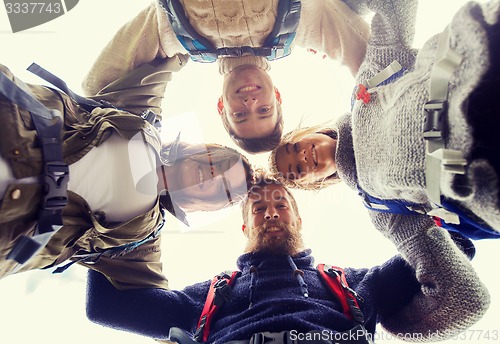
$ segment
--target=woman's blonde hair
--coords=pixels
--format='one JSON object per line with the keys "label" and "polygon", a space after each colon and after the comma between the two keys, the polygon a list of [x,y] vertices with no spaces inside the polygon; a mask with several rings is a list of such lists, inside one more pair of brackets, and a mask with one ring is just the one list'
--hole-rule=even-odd
{"label": "woman's blonde hair", "polygon": [[300,125],[292,131],[284,135],[279,145],[275,149],[271,151],[269,158],[269,166],[271,175],[287,187],[305,190],[319,190],[340,182],[337,172],[325,178],[314,181],[306,180],[305,178],[297,179],[287,179],[282,173],[278,171],[276,161],[276,153],[279,148],[286,144],[293,144],[300,141],[306,137],[313,134],[318,133],[327,135],[334,139],[337,139],[337,132],[329,121],[325,123],[309,127],[301,127]]}

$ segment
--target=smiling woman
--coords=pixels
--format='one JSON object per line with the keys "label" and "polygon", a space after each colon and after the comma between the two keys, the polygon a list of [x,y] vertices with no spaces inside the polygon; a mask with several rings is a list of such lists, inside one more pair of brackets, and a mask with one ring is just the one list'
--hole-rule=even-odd
{"label": "smiling woman", "polygon": [[239,202],[246,193],[252,177],[251,165],[246,158],[233,149],[216,144],[198,145],[190,145],[184,143],[180,145],[178,155],[174,164],[170,165],[162,165],[163,184],[161,188],[167,191],[171,200],[182,208],[191,211],[211,211],[220,209]]}

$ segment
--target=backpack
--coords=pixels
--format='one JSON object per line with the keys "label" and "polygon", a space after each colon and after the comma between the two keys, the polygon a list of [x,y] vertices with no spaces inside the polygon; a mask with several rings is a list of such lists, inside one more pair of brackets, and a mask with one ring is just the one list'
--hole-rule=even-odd
{"label": "backpack", "polygon": [[[44,165],[43,174],[44,192],[42,196],[42,202],[36,227],[32,236],[21,236],[9,253],[6,259],[13,260],[18,264],[13,272],[17,271],[46,246],[51,238],[63,227],[62,212],[68,201],[67,188],[69,177],[69,167],[63,160],[63,154],[61,133],[64,125],[57,110],[50,109],[37,100],[28,87],[18,79],[16,83],[0,72],[0,95],[22,108],[29,111],[39,139]],[[86,110],[90,112],[96,107],[109,108],[117,108],[108,102],[103,101],[99,102],[78,95],[69,89],[64,81],[38,65],[34,62],[26,69],[54,85],[74,100]],[[161,124],[154,113],[149,110],[139,116],[159,129]],[[117,248],[122,252],[132,249],[131,246]],[[146,241],[139,241],[131,245],[140,245]],[[148,237],[148,241],[152,239]]]}
{"label": "backpack", "polygon": [[295,36],[300,17],[301,5],[300,0],[279,0],[277,17],[272,31],[266,39],[263,47],[249,47],[251,46],[215,48],[209,40],[197,33],[190,23],[179,0],[160,0],[160,5],[166,12],[172,28],[175,33],[177,38],[190,55],[192,60],[199,62],[213,62],[217,60],[218,56],[240,56],[248,54],[258,56],[263,56],[270,60],[278,59],[286,56],[291,53],[291,44]]}
{"label": "backpack", "polygon": [[[205,303],[193,338],[198,342],[207,342],[213,317],[223,304],[231,300],[231,288],[235,280],[242,273],[239,271],[226,271],[217,275],[212,279]],[[317,270],[322,280],[335,297],[340,301],[343,313],[347,318],[354,321],[358,325],[363,325],[364,321],[363,315],[360,309],[357,300],[363,300],[356,292],[349,287],[343,269],[338,267],[324,264],[318,264]]]}

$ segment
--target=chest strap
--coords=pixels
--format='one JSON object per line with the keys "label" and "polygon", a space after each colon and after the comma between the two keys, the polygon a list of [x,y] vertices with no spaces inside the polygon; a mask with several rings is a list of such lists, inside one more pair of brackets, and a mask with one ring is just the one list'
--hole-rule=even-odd
{"label": "chest strap", "polygon": [[248,46],[215,48],[209,40],[198,33],[191,25],[179,0],[160,0],[160,4],[166,12],[172,28],[180,42],[189,53],[193,61],[200,62],[215,62],[219,56],[229,56],[236,57],[246,55],[264,56],[269,60],[273,60],[287,56],[291,53],[291,45],[295,36],[299,22],[301,9],[301,0],[280,0],[278,6],[277,15],[273,29],[265,41],[263,47],[252,47]]}
{"label": "chest strap", "polygon": [[31,117],[37,133],[38,141],[41,147],[43,160],[43,191],[37,224],[32,236],[22,236],[17,242],[7,257],[19,263],[13,272],[17,271],[41,250],[45,247],[54,234],[63,226],[62,211],[68,202],[67,189],[69,178],[69,167],[63,160],[62,143],[62,131],[63,123],[60,112],[56,110],[50,110],[37,100],[31,93],[28,87],[19,80],[20,87],[4,74],[0,72],[0,94],[13,103],[30,112]]}
{"label": "chest strap", "polygon": [[446,149],[443,133],[446,124],[448,89],[450,79],[453,73],[461,62],[461,57],[454,52],[450,47],[449,42],[449,29],[448,27],[440,34],[438,43],[436,61],[430,75],[429,92],[429,101],[424,104],[423,111],[424,118],[423,135],[426,145],[426,168],[425,172],[427,192],[430,200],[438,207],[428,214],[444,219],[447,223],[459,224],[459,219],[458,215],[443,208],[441,201],[441,176],[443,172],[447,172],[457,174],[464,174],[467,163],[463,156],[462,151]]}
{"label": "chest strap", "polygon": [[[75,263],[82,263],[90,265],[97,264],[102,257],[113,258],[119,257],[124,255],[136,249],[142,245],[154,239],[158,238],[165,223],[165,218],[166,214],[163,212],[162,221],[158,225],[154,231],[144,238],[140,240],[130,243],[119,246],[106,249],[101,252],[85,253],[77,253],[71,257],[72,261],[62,266],[57,267],[52,273],[54,274],[61,273],[65,271]],[[43,269],[47,269],[54,266],[49,266]]]}
{"label": "chest strap", "polygon": [[402,67],[398,61],[394,60],[394,61],[381,71],[379,72],[371,78],[366,80],[354,88],[351,99],[351,111],[353,108],[356,100],[362,100],[364,104],[368,104],[371,100],[371,94],[369,90],[374,87],[388,84],[392,82],[401,76],[402,76],[405,71]]}

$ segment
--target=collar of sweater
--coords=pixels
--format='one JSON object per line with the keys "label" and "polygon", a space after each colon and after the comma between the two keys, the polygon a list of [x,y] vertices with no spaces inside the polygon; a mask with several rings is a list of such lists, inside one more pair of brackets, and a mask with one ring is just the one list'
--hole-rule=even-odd
{"label": "collar of sweater", "polygon": [[[276,255],[271,253],[255,252],[247,253],[240,256],[237,261],[237,266],[243,273],[247,273],[253,265],[261,269],[277,269],[286,268],[291,269],[286,255]],[[311,254],[312,252],[309,248],[292,257],[298,269],[313,268],[314,258]]]}
{"label": "collar of sweater", "polygon": [[269,62],[265,57],[249,55],[237,57],[221,57],[218,59],[219,69],[219,73],[222,75],[227,75],[235,69],[241,66],[246,65],[253,65],[268,72],[271,68]]}

